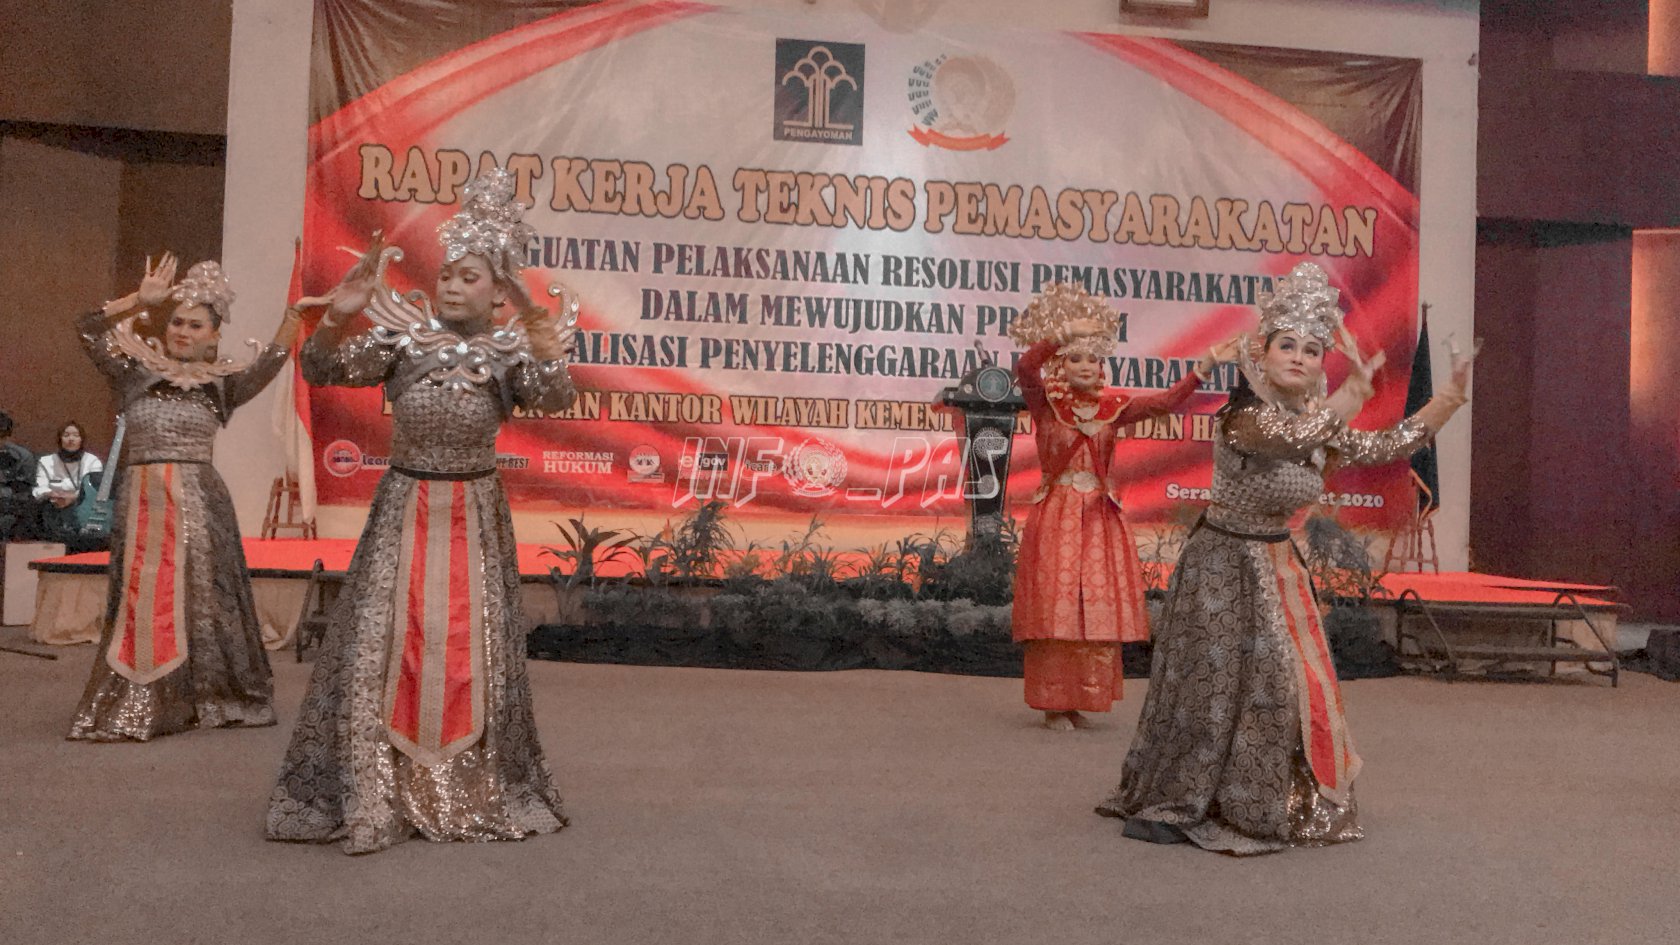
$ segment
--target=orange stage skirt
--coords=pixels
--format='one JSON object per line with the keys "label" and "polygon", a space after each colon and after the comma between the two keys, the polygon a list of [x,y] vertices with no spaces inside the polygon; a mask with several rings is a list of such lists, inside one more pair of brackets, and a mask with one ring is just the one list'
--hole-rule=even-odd
{"label": "orange stage skirt", "polygon": [[1076,642],[1056,640],[1031,640],[1024,643],[1025,697],[1028,706],[1041,711],[1062,712],[1070,711],[1107,712],[1122,695],[1123,677],[1120,646],[1118,642]]}

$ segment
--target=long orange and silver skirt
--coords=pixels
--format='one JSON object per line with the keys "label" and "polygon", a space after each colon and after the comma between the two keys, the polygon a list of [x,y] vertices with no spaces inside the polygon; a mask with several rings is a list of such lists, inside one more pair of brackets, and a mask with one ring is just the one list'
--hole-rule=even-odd
{"label": "long orange and silver skirt", "polygon": [[149,464],[129,467],[125,485],[132,500],[127,504],[121,559],[123,572],[110,578],[121,581],[113,632],[105,653],[110,669],[127,680],[142,685],[158,680],[186,663],[189,646],[185,616],[186,533],[181,520],[181,482],[176,464]]}
{"label": "long orange and silver skirt", "polygon": [[104,626],[87,687],[72,720],[69,738],[103,741],[148,739],[195,728],[274,725],[271,674],[256,613],[233,506],[224,484],[208,462],[136,462],[121,469],[123,487],[113,520],[108,598]]}
{"label": "long orange and silver skirt", "polygon": [[476,496],[460,481],[419,481],[407,500],[404,533],[409,537],[398,561],[396,607],[384,700],[386,724],[393,747],[426,766],[441,763],[477,741],[483,733],[485,680],[482,552]]}

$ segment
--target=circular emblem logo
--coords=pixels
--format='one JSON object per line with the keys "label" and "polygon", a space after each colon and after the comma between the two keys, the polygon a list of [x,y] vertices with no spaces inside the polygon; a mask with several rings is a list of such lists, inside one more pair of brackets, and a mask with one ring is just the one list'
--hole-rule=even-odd
{"label": "circular emblem logo", "polygon": [[322,452],[322,464],[326,471],[336,477],[350,477],[363,468],[363,453],[357,444],[348,440],[340,439],[329,443]]}
{"label": "circular emblem logo", "polygon": [[993,365],[981,369],[975,376],[975,386],[981,397],[990,402],[999,402],[1009,397],[1014,385],[1013,378],[1007,370]]}
{"label": "circular emblem logo", "polygon": [[954,137],[994,135],[1002,132],[1015,107],[1016,89],[1008,73],[997,63],[982,56],[960,55],[946,58],[933,73],[930,92],[938,117],[934,124],[935,129]]}
{"label": "circular emblem logo", "polygon": [[915,65],[907,78],[907,94],[915,126],[908,132],[919,144],[958,151],[995,150],[1010,141],[1006,127],[1017,104],[1016,87],[1008,72],[995,61],[984,56],[945,54]]}
{"label": "circular emblem logo", "polygon": [[980,456],[987,459],[994,459],[1007,453],[1010,445],[1008,439],[998,430],[991,428],[987,428],[980,431],[974,439],[973,443],[976,453]]}
{"label": "circular emblem logo", "polygon": [[632,449],[627,460],[630,481],[656,481],[662,479],[661,470],[662,461],[658,451],[652,447],[643,445]]}
{"label": "circular emblem logo", "polygon": [[804,497],[819,497],[831,494],[846,479],[847,461],[842,451],[826,441],[809,439],[783,457],[782,473],[797,494]]}

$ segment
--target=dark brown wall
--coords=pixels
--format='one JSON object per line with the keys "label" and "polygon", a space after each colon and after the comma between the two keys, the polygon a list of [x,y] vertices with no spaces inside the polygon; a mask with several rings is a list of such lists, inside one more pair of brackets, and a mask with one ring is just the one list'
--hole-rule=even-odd
{"label": "dark brown wall", "polygon": [[1478,211],[1484,217],[1534,219],[1594,223],[1615,223],[1641,228],[1680,226],[1680,191],[1669,172],[1680,135],[1680,79],[1611,73],[1570,72],[1499,63],[1499,50],[1484,48],[1479,136]]}
{"label": "dark brown wall", "polygon": [[1528,380],[1534,373],[1533,335],[1528,314],[1534,308],[1535,272],[1540,262],[1530,246],[1486,244],[1478,246],[1476,261],[1475,331],[1485,344],[1476,366],[1473,396],[1470,544],[1470,569],[1524,576],[1530,569],[1529,550],[1532,540],[1527,483],[1533,417],[1527,405]]}
{"label": "dark brown wall", "polygon": [[[1680,482],[1680,430],[1667,454],[1651,444],[1660,437],[1636,420],[1630,389],[1635,305],[1635,230],[1680,224],[1680,179],[1671,156],[1680,148],[1680,79],[1556,68],[1556,23],[1497,15],[1497,4],[1482,33],[1479,145],[1476,327],[1488,344],[1478,365],[1472,469],[1471,556],[1476,569],[1529,577],[1611,583],[1624,589],[1634,617],[1680,620],[1680,510],[1675,499]],[[1680,417],[1680,384],[1669,384],[1654,393],[1656,413]],[[1650,285],[1680,277],[1680,253],[1653,266]],[[1680,360],[1680,337],[1670,331],[1670,348],[1661,363],[1670,375]],[[1680,293],[1653,303],[1680,320]]]}
{"label": "dark brown wall", "polygon": [[1627,476],[1622,460],[1628,449],[1628,329],[1630,313],[1631,236],[1625,232],[1608,239],[1538,249],[1536,297],[1530,312],[1533,360],[1529,381],[1531,422],[1529,489],[1535,530],[1532,547],[1534,573],[1555,579],[1576,578],[1595,583],[1626,584],[1632,562],[1628,554],[1631,521],[1625,495]]}
{"label": "dark brown wall", "polygon": [[0,0],[0,120],[22,121],[209,134],[225,134],[232,0],[61,0]]}
{"label": "dark brown wall", "polygon": [[106,387],[76,348],[71,331],[72,312],[111,296],[111,267],[118,241],[116,223],[121,191],[121,164],[108,159],[67,151],[33,141],[9,138],[0,140],[0,204],[8,211],[0,217],[0,245],[6,246],[0,296],[0,408],[11,414],[16,422],[15,439],[39,453],[51,445],[53,432],[64,418],[77,417],[87,424],[91,448],[103,456],[112,426]]}
{"label": "dark brown wall", "polygon": [[92,447],[104,454],[113,424],[106,387],[87,363],[69,332],[73,313],[133,288],[145,255],[172,248],[190,262],[220,253],[231,0],[85,0],[60,3],[0,0],[0,244],[8,248],[0,257],[0,406],[17,420],[17,439],[36,451],[47,447],[60,420],[73,415],[87,424]]}
{"label": "dark brown wall", "polygon": [[223,174],[219,161],[219,144],[204,157],[202,142],[152,134],[131,135],[118,148],[97,131],[49,126],[9,126],[13,134],[0,137],[0,241],[16,250],[0,257],[0,406],[14,417],[16,440],[38,451],[51,444],[53,432],[66,416],[86,423],[91,447],[104,456],[114,422],[104,383],[88,363],[70,332],[74,314],[131,290],[139,280],[145,257],[170,248],[187,263],[220,256]]}
{"label": "dark brown wall", "polygon": [[1488,345],[1478,368],[1473,453],[1472,557],[1477,569],[1524,576],[1626,585],[1634,562],[1629,554],[1633,519],[1626,495],[1628,472],[1623,463],[1629,444],[1628,371],[1629,282],[1632,254],[1630,233],[1569,230],[1546,232],[1524,244],[1484,242],[1478,252],[1476,331]]}
{"label": "dark brown wall", "polygon": [[1628,589],[1638,599],[1654,602],[1650,615],[1663,621],[1680,622],[1680,366],[1680,237],[1680,233],[1636,233],[1634,245],[1634,313],[1632,342],[1630,444],[1622,495],[1633,517]]}
{"label": "dark brown wall", "polygon": [[120,214],[121,224],[115,269],[119,283],[138,280],[144,258],[166,248],[180,256],[183,270],[194,262],[220,257],[224,167],[165,163],[131,163],[124,166]]}

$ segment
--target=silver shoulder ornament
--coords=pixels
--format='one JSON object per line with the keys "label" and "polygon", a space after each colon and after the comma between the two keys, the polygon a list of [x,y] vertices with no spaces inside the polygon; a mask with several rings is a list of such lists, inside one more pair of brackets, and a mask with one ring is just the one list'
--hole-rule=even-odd
{"label": "silver shoulder ornament", "polygon": [[218,379],[242,373],[253,365],[265,346],[254,339],[247,339],[246,344],[253,349],[252,359],[244,361],[222,358],[212,361],[182,361],[167,354],[161,341],[155,338],[143,338],[133,329],[136,318],[146,318],[149,313],[141,312],[122,319],[110,331],[108,336],[114,349],[180,390],[188,390],[208,384]]}
{"label": "silver shoulder ornament", "polygon": [[[424,370],[425,380],[451,390],[464,390],[487,384],[505,369],[524,362],[537,363],[527,326],[518,321],[495,326],[492,330],[465,338],[443,326],[435,317],[431,301],[418,289],[403,294],[390,286],[385,276],[389,264],[403,260],[402,249],[392,246],[381,251],[376,268],[378,283],[363,314],[373,323],[373,336],[378,343],[393,347]],[[578,302],[559,284],[550,284],[548,294],[561,300],[555,319],[540,319],[539,330],[555,333],[555,338],[569,351],[577,329]],[[550,373],[563,367],[545,362],[537,367]]]}

